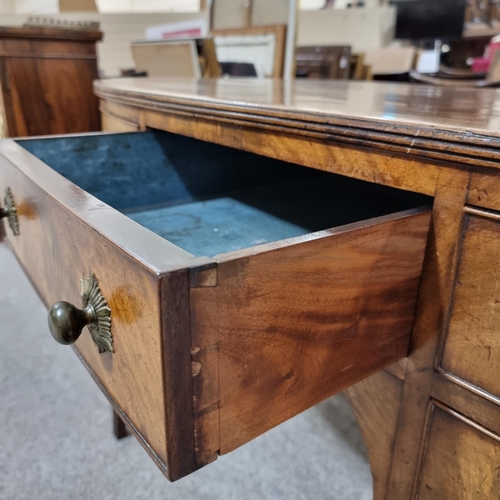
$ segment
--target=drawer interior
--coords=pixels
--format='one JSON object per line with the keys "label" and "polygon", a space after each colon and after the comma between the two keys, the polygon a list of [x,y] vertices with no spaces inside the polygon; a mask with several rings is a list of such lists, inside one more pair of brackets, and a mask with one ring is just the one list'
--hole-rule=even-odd
{"label": "drawer interior", "polygon": [[430,203],[428,197],[319,171],[198,140],[161,131],[148,131],[139,133],[103,134],[22,140],[17,142],[66,178],[105,203],[126,214],[133,220],[196,256],[211,256],[310,233],[413,208]]}

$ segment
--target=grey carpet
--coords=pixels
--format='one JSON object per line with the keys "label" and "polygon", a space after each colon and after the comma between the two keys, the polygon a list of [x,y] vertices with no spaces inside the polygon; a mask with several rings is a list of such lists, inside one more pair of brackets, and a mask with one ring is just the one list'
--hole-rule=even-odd
{"label": "grey carpet", "polygon": [[172,484],[167,481],[132,436],[118,442],[113,438],[110,406],[70,348],[56,344],[51,338],[46,326],[46,311],[8,249],[0,243],[0,500],[124,500],[161,499],[198,500],[311,499],[372,499],[371,478],[362,438],[351,410],[342,395],[330,399],[292,419],[192,475]]}

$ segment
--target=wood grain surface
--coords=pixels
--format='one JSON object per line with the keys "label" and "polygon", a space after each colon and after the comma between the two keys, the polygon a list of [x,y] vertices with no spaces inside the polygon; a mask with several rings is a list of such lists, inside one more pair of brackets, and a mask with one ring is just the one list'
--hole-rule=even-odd
{"label": "wood grain surface", "polygon": [[373,500],[385,499],[386,495],[391,465],[400,406],[403,389],[403,382],[390,374],[383,370],[359,382],[344,391],[347,396],[355,415],[359,426],[362,432],[370,463],[373,485]]}
{"label": "wood grain surface", "polygon": [[100,130],[100,118],[98,110],[98,101],[92,90],[92,83],[98,76],[96,44],[102,37],[102,33],[97,31],[45,28],[0,27],[0,78],[9,137],[83,132]]}
{"label": "wood grain surface", "polygon": [[[161,112],[143,108],[140,115],[142,124],[146,127],[163,130],[255,153],[301,165],[363,180],[432,196],[435,191],[438,168],[428,160],[424,162],[408,155],[404,157],[388,152],[364,149],[362,140],[357,146],[338,145],[333,141],[326,141],[319,137],[312,138],[293,133],[289,134],[280,127],[274,130],[264,126],[258,127],[245,126],[238,120],[230,119],[219,121],[198,117],[191,112],[187,111],[178,114]],[[145,108],[154,106],[149,102]]]}
{"label": "wood grain surface", "polygon": [[463,211],[469,183],[469,173],[458,170],[441,169],[436,188],[432,220],[424,264],[406,372],[396,435],[387,496],[387,500],[412,500],[416,472],[418,467],[428,408],[435,371],[434,365],[439,336],[443,329],[451,298],[452,286],[462,227]]}
{"label": "wood grain surface", "polygon": [[[62,274],[55,264],[62,256],[76,267],[101,259],[96,267],[105,292],[118,310],[117,347],[143,336],[151,354],[125,360],[103,367],[83,335],[78,347],[103,382],[104,389],[118,399],[152,455],[175,478],[208,463],[326,397],[371,375],[349,389],[370,456],[376,498],[403,500],[414,498],[487,498],[499,489],[495,474],[499,429],[494,334],[497,230],[500,191],[497,172],[500,158],[497,90],[449,89],[377,83],[296,82],[293,86],[277,81],[162,81],[151,79],[99,81],[95,86],[108,127],[155,128],[342,175],[434,196],[432,219],[416,311],[415,304],[429,215],[424,213],[351,227],[226,255],[209,262],[196,259],[144,230],[131,242],[126,220],[60,179],[45,173],[40,164],[8,143],[2,146],[0,188],[7,179],[20,203],[21,228],[49,249],[45,215],[62,221],[54,239],[60,249],[68,239],[77,247],[33,255],[29,244],[6,234],[29,274],[50,276],[70,300],[78,301],[78,273],[73,269]],[[129,409],[141,379],[131,380],[128,394],[115,388],[115,373],[129,383],[128,362],[151,382],[146,404]],[[137,299],[147,299],[146,315],[136,318],[143,328],[129,339],[125,313]],[[129,299],[121,287],[130,274],[139,276]],[[56,300],[50,279],[41,279],[42,293]],[[440,334],[444,348],[442,365],[436,363]],[[464,225],[464,203],[470,204]],[[93,244],[80,245],[81,235]],[[45,199],[57,195],[58,203]],[[29,177],[35,186],[26,188]]]}
{"label": "wood grain surface", "polygon": [[[498,367],[500,363],[500,340],[498,335],[500,294],[498,290],[500,262],[500,214],[474,209],[467,208],[463,239],[455,284],[451,315],[441,360],[440,367],[447,372],[493,395],[496,402],[500,405],[500,382],[498,376]],[[467,351],[467,356],[462,355]]]}
{"label": "wood grain surface", "polygon": [[219,405],[211,410],[220,413],[220,454],[226,453],[322,400],[405,356],[407,352],[430,216],[429,211],[413,210],[353,224],[304,238],[271,244],[218,257],[217,287],[191,288],[192,328],[205,341],[204,345],[193,345],[194,350],[218,345],[219,383]]}
{"label": "wood grain surface", "polygon": [[436,400],[455,410],[483,426],[500,435],[500,423],[498,407],[496,403],[492,402],[478,394],[471,391],[440,374],[434,377],[432,391],[432,397]]}
{"label": "wood grain surface", "polygon": [[478,500],[498,498],[498,493],[500,489],[500,476],[497,472],[500,468],[500,436],[479,425],[473,421],[439,403],[434,403],[431,408],[429,430],[426,443],[422,469],[416,498],[424,500]]}
{"label": "wood grain surface", "polygon": [[489,172],[481,171],[479,172],[471,172],[470,177],[470,183],[467,200],[467,204],[490,209],[500,211],[500,175],[496,172]]}

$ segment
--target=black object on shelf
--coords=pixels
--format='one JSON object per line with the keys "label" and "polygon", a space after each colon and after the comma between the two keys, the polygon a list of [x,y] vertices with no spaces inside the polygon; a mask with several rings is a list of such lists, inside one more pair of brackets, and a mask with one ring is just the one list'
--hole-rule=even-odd
{"label": "black object on shelf", "polygon": [[393,0],[391,4],[397,7],[396,28],[395,39],[423,40],[447,40],[461,37],[464,27],[466,6],[467,0]]}

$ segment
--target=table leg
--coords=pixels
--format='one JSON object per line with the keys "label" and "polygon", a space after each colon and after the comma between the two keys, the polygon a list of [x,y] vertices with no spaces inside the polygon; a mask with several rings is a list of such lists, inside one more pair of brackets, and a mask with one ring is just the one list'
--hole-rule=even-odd
{"label": "table leg", "polygon": [[113,410],[113,429],[116,439],[121,439],[129,435],[129,432],[125,424],[115,410]]}

